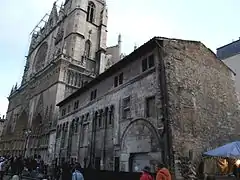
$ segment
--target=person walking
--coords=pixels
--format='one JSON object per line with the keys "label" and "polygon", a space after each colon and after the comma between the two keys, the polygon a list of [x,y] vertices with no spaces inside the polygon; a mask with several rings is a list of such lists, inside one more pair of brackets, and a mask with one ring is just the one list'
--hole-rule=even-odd
{"label": "person walking", "polygon": [[150,167],[147,166],[146,165],[142,171],[142,174],[140,178],[140,180],[153,180],[153,178],[150,172]]}
{"label": "person walking", "polygon": [[78,163],[75,168],[75,170],[72,174],[72,180],[84,180],[84,178],[81,172],[81,167]]}
{"label": "person walking", "polygon": [[155,168],[157,173],[156,178],[156,180],[172,180],[171,175],[169,171],[164,164],[160,163],[158,163]]}
{"label": "person walking", "polygon": [[0,180],[3,180],[4,174],[4,166],[5,160],[2,156],[0,159]]}

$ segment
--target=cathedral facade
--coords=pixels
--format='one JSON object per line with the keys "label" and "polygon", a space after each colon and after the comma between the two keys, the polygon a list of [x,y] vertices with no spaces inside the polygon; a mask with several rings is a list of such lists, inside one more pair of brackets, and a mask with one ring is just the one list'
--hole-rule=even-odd
{"label": "cathedral facade", "polygon": [[[86,0],[67,0],[59,7],[55,2],[49,16],[45,17],[36,27],[33,32],[21,85],[13,88],[9,97],[9,104],[7,112],[7,119],[1,141],[1,154],[21,155],[28,156],[38,154],[42,156],[44,160],[52,159],[51,155],[54,150],[55,138],[55,131],[57,123],[59,110],[56,104],[78,89],[84,86],[107,68],[112,62],[120,60],[120,54],[121,38],[120,36],[113,55],[109,52],[112,48],[106,48],[107,28],[107,20],[108,18],[106,4],[104,0],[94,0],[90,1]],[[43,26],[39,25],[44,22]]]}

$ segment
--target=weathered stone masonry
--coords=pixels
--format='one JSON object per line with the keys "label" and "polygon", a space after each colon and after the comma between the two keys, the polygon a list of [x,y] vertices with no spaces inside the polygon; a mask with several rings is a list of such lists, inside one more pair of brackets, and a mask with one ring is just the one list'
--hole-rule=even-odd
{"label": "weathered stone masonry", "polygon": [[[216,58],[214,54],[200,42],[162,38],[154,38],[114,65],[108,70],[89,83],[86,87],[81,89],[60,103],[60,111],[66,111],[67,108],[77,102],[79,108],[73,109],[59,119],[59,128],[67,123],[70,124],[75,120],[87,114],[88,129],[82,128],[83,121],[79,121],[80,127],[78,133],[82,140],[79,137],[79,143],[81,144],[85,136],[90,138],[84,140],[85,146],[83,147],[76,145],[75,150],[79,149],[77,153],[73,153],[76,159],[78,159],[82,165],[90,165],[104,169],[114,169],[126,171],[137,171],[147,164],[153,168],[155,162],[164,160],[169,163],[169,159],[176,160],[180,157],[192,154],[195,158],[198,153],[202,153],[205,149],[219,145],[238,137],[237,128],[239,125],[237,103],[232,77],[233,72],[224,64]],[[98,124],[106,116],[101,116],[106,107],[110,107],[114,107],[113,122],[111,126],[104,124],[100,128]],[[167,91],[165,93],[168,98],[165,105],[165,109],[163,108],[163,80],[167,83],[166,84]],[[68,145],[66,142],[62,148],[58,147],[56,153],[60,157],[62,149],[69,150]],[[166,79],[158,80],[165,77],[159,76],[163,70],[166,75]],[[167,131],[168,122],[172,131]],[[167,132],[172,132],[172,136],[166,136]],[[172,149],[174,154],[166,153]],[[168,116],[165,115],[163,111],[168,111]],[[103,152],[102,147],[104,147],[106,153]],[[67,152],[64,158],[71,158],[66,156]]]}
{"label": "weathered stone masonry", "polygon": [[166,55],[164,59],[166,66],[169,98],[170,102],[169,106],[171,116],[170,117],[170,121],[172,122],[173,140],[173,146],[175,153],[175,160],[180,156],[188,156],[192,153],[194,159],[201,153],[209,148],[213,148],[239,138],[238,130],[240,125],[238,106],[234,85],[234,82],[231,77],[234,73],[222,62],[216,58],[215,54],[205,47],[202,43],[193,41],[185,41],[177,40],[164,43],[164,48]]}

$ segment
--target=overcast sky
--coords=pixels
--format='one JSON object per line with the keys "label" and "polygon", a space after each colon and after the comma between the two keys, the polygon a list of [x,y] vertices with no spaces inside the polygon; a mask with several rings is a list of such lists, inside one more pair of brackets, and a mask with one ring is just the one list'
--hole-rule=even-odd
{"label": "overcast sky", "polygon": [[[116,45],[118,33],[122,33],[123,48],[123,52],[128,53],[132,51],[135,43],[139,46],[154,36],[162,36],[186,39],[198,40],[202,42],[214,51],[218,47],[230,42],[234,39],[238,39],[240,30],[240,25],[238,21],[240,2],[239,0],[107,0],[109,13],[108,30],[108,45]],[[0,11],[0,80],[1,87],[0,90],[0,114],[5,114],[8,103],[7,97],[12,87],[16,82],[20,82],[22,76],[25,63],[25,55],[27,54],[29,39],[29,35],[32,30],[44,15],[50,11],[54,0],[1,0]]]}

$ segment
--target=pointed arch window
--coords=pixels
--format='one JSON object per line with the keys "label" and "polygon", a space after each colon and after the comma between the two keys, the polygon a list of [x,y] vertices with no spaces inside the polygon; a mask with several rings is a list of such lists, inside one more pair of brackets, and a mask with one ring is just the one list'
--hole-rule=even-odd
{"label": "pointed arch window", "polygon": [[94,19],[95,11],[96,8],[94,3],[90,1],[88,4],[87,15],[87,21],[93,23]]}
{"label": "pointed arch window", "polygon": [[88,58],[90,58],[91,48],[91,44],[90,40],[87,40],[85,43],[85,56]]}

